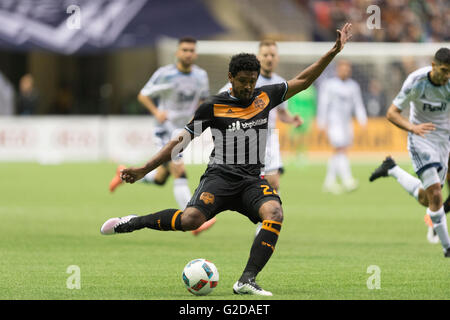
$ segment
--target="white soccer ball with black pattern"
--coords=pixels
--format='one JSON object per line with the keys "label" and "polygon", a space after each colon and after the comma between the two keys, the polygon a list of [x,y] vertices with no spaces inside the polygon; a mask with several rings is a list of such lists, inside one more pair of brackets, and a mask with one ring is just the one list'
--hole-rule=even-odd
{"label": "white soccer ball with black pattern", "polygon": [[184,268],[182,275],[182,279],[185,286],[188,291],[195,295],[206,295],[212,292],[217,285],[219,280],[219,274],[217,269],[215,265],[211,262],[205,259],[196,259],[189,262]]}

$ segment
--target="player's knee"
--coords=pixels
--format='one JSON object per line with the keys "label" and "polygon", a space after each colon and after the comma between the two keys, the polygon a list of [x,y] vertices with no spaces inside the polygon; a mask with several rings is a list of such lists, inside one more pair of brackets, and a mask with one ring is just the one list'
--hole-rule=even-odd
{"label": "player's knee", "polygon": [[162,186],[163,184],[164,186],[167,180],[167,177],[163,177],[165,178],[155,178],[154,183],[154,184]]}
{"label": "player's knee", "polygon": [[276,221],[281,223],[283,220],[283,211],[281,205],[278,201],[274,200],[270,201],[268,201],[263,204],[260,209],[260,215],[262,220],[269,220]]}
{"label": "player's knee", "polygon": [[269,181],[270,186],[274,189],[278,191],[280,186],[280,183],[278,179],[273,179]]}
{"label": "player's knee", "polygon": [[428,201],[431,206],[435,207],[435,208],[440,206],[442,203],[442,196],[441,189],[439,184],[437,184],[432,186],[427,189]]}
{"label": "player's knee", "polygon": [[421,180],[425,190],[430,208],[436,208],[440,206],[442,202],[441,182],[436,167],[430,167],[423,171],[420,175]]}
{"label": "player's knee", "polygon": [[429,205],[427,196],[425,190],[421,189],[420,188],[418,195],[418,202],[422,205],[426,207]]}
{"label": "player's knee", "polygon": [[206,220],[205,216],[201,213],[198,209],[190,207],[185,210],[181,218],[181,223],[183,230],[187,231],[192,230],[194,230],[200,227]]}
{"label": "player's knee", "polygon": [[182,178],[187,179],[187,176],[185,171],[179,171],[181,172],[177,172],[173,174],[173,175],[175,179],[179,179]]}

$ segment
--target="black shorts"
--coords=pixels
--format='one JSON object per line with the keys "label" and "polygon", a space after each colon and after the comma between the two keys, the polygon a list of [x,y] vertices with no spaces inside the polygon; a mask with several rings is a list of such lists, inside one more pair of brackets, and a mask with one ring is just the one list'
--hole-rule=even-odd
{"label": "black shorts", "polygon": [[198,208],[205,216],[207,220],[212,218],[219,213],[226,210],[236,211],[246,216],[254,223],[262,221],[259,215],[259,208],[266,202],[270,200],[275,200],[282,204],[281,199],[273,188],[271,188],[267,180],[259,177],[252,176],[236,178],[214,173],[206,173],[201,177],[199,185],[187,206]]}

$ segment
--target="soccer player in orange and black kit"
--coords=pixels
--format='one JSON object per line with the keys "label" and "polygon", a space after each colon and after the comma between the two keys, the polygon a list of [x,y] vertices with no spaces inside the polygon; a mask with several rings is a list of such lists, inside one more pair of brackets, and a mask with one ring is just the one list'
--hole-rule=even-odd
{"label": "soccer player in orange and black kit", "polygon": [[260,63],[254,54],[244,54],[233,56],[230,62],[228,77],[232,85],[232,90],[208,98],[197,110],[192,121],[186,125],[185,130],[167,144],[143,167],[122,169],[121,179],[129,183],[133,183],[186,148],[192,138],[198,136],[209,127],[213,136],[214,146],[206,172],[202,176],[198,187],[184,211],[176,209],[168,209],[143,216],[130,215],[125,217],[108,219],[101,227],[101,233],[105,235],[130,232],[144,228],[180,231],[194,230],[219,213],[226,210],[236,211],[246,216],[254,223],[263,222],[261,230],[254,239],[247,264],[240,278],[233,286],[233,293],[238,294],[250,294],[270,296],[273,294],[263,289],[256,283],[255,279],[272,255],[281,229],[283,214],[280,198],[266,180],[260,177],[265,155],[267,123],[270,110],[311,85],[331,61],[343,48],[350,36],[351,24],[346,24],[341,30],[337,30],[337,39],[334,47],[317,61],[289,81],[278,84],[265,86],[255,89],[260,70]]}

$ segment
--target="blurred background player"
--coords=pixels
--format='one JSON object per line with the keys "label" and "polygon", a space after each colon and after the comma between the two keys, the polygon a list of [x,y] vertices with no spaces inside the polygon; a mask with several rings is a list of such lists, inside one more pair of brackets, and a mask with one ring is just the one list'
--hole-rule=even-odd
{"label": "blurred background player", "polygon": [[[280,177],[283,172],[283,167],[280,149],[278,132],[276,126],[277,116],[280,121],[299,127],[303,122],[299,115],[292,116],[287,110],[288,101],[285,101],[269,112],[268,128],[268,132],[264,167],[261,174],[279,194],[280,182]],[[268,39],[259,42],[259,49],[257,57],[260,62],[261,68],[259,77],[256,84],[256,88],[267,85],[281,83],[287,80],[274,72],[278,66],[279,58],[277,43],[273,40]],[[192,232],[196,235],[202,231],[207,229],[215,223],[215,217],[207,222],[198,229]],[[231,83],[228,82],[225,86],[218,91],[223,92],[231,89]],[[257,230],[261,228],[261,223],[258,223]]]}
{"label": "blurred background player", "polygon": [[[367,120],[366,110],[363,103],[359,84],[351,78],[352,72],[352,67],[350,62],[346,60],[338,60],[336,70],[336,76],[324,81],[319,90],[319,99],[317,121],[318,126],[320,130],[326,130],[329,141],[333,148],[333,154],[328,163],[326,176],[323,187],[324,191],[338,194],[344,191],[351,191],[357,188],[357,182],[353,177],[347,153],[349,148],[352,144],[353,134],[352,118],[354,114],[361,126],[366,126]],[[338,182],[337,178],[341,179],[342,187]]]}
{"label": "blurred background player", "polygon": [[16,114],[21,115],[32,115],[37,113],[39,105],[39,94],[36,88],[34,83],[34,79],[32,75],[28,73],[20,78],[19,87],[19,93],[17,98],[16,107]]}
{"label": "blurred background player", "polygon": [[[200,103],[209,95],[209,85],[206,71],[194,64],[197,57],[196,48],[196,39],[189,37],[179,39],[176,54],[176,63],[160,67],[152,76],[139,93],[138,98],[139,102],[148,109],[151,114],[156,118],[157,124],[154,133],[155,140],[159,149],[163,147],[173,136],[178,134],[191,119]],[[141,181],[157,185],[164,185],[171,174],[174,178],[174,195],[179,207],[184,209],[191,197],[191,192],[188,185],[184,164],[180,154],[175,161],[169,161],[146,175]],[[121,169],[125,167],[121,165],[116,169],[116,174],[110,183],[109,189],[112,193],[122,182],[119,175]]]}
{"label": "blurred background player", "polygon": [[[450,257],[450,240],[448,234],[446,218],[443,202],[442,188],[445,183],[448,169],[450,146],[450,109],[448,105],[450,94],[450,49],[442,48],[436,52],[431,66],[426,67],[416,70],[408,76],[400,91],[389,108],[387,114],[388,120],[398,127],[408,132],[408,150],[415,171],[420,179],[418,179],[399,167],[391,157],[387,157],[381,165],[374,171],[369,180],[373,181],[380,177],[387,176],[393,176],[405,190],[427,208],[427,215],[431,220],[434,231],[438,236],[444,251],[445,257]],[[410,109],[409,120],[402,116],[400,112],[409,107]],[[429,231],[427,239],[433,242]]]}

